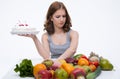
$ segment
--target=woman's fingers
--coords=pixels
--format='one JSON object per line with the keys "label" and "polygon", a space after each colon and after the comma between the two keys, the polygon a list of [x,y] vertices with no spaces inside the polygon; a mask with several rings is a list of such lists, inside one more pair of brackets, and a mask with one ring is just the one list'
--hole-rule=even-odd
{"label": "woman's fingers", "polygon": [[17,34],[20,36],[30,37],[32,38],[36,35],[32,34]]}

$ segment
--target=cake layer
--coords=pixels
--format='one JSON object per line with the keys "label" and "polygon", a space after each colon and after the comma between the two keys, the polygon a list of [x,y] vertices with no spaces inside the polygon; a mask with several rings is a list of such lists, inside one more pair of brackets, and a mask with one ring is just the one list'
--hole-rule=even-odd
{"label": "cake layer", "polygon": [[26,27],[24,24],[19,24],[15,26],[12,28],[12,29],[11,33],[14,34],[37,34],[39,31],[36,30],[36,28],[31,27],[27,25]]}

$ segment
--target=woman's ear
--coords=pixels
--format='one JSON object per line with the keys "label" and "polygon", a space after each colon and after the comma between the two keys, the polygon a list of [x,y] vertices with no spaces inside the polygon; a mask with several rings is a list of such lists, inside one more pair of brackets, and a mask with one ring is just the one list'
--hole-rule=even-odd
{"label": "woman's ear", "polygon": [[51,18],[50,16],[51,20],[52,22],[53,20],[52,16]]}
{"label": "woman's ear", "polygon": [[53,21],[53,18],[51,18],[51,21]]}

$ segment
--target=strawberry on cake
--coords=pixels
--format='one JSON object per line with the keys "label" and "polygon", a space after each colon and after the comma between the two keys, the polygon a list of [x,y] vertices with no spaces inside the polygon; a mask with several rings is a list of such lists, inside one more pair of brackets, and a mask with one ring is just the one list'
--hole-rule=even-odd
{"label": "strawberry on cake", "polygon": [[37,34],[39,32],[35,29],[37,28],[30,27],[28,24],[24,23],[18,23],[20,24],[16,24],[12,29],[11,33],[14,34]]}

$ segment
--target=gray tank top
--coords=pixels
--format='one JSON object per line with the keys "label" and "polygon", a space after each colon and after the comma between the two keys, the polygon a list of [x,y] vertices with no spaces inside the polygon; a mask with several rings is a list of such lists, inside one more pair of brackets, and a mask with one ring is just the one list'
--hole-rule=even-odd
{"label": "gray tank top", "polygon": [[50,35],[48,35],[48,38],[49,46],[51,54],[51,58],[57,58],[66,51],[67,47],[68,49],[70,45],[70,40],[71,42],[70,37],[70,32],[71,31],[67,32],[66,36],[67,34],[66,38],[67,36],[66,41],[66,43],[62,45],[55,45],[52,40]]}

